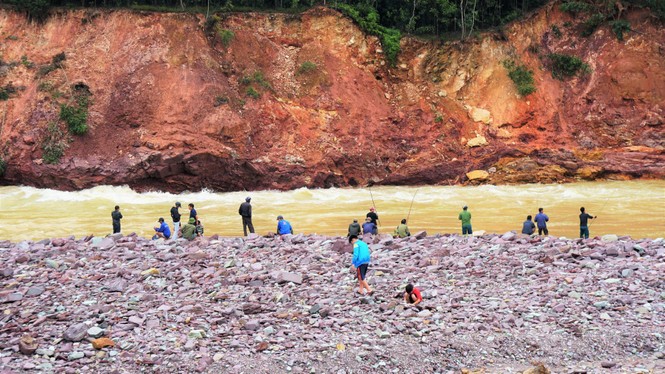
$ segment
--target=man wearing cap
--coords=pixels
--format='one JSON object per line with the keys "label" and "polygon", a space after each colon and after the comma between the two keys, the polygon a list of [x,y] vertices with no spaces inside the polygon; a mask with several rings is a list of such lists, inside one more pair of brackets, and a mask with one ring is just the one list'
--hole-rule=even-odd
{"label": "man wearing cap", "polygon": [[244,235],[247,236],[247,227],[250,233],[255,233],[254,228],[252,222],[252,208],[250,203],[251,199],[250,197],[246,197],[245,202],[242,203],[239,208],[239,213],[242,217]]}
{"label": "man wearing cap", "polygon": [[279,215],[277,218],[278,223],[277,224],[277,233],[278,235],[282,235],[293,234],[293,229],[290,223],[284,219],[282,215]]}
{"label": "man wearing cap", "polygon": [[367,213],[366,217],[370,218],[372,223],[378,228],[378,222],[379,218],[376,212],[374,207],[370,207],[369,210],[371,211]]}
{"label": "man wearing cap", "polygon": [[170,213],[173,221],[174,231],[174,235],[177,239],[179,233],[180,227],[180,221],[181,215],[178,210],[181,206],[181,202],[176,202],[174,206],[171,208]]}
{"label": "man wearing cap", "polygon": [[171,232],[169,226],[165,223],[163,218],[161,216],[158,220],[160,224],[160,226],[158,227],[153,227],[156,232],[155,236],[153,236],[153,239],[157,239],[161,237],[167,239],[171,238]]}
{"label": "man wearing cap", "polygon": [[465,237],[468,233],[468,235],[472,235],[471,217],[471,213],[468,210],[468,206],[465,205],[463,208],[463,211],[459,213],[458,219],[462,221],[462,233]]}

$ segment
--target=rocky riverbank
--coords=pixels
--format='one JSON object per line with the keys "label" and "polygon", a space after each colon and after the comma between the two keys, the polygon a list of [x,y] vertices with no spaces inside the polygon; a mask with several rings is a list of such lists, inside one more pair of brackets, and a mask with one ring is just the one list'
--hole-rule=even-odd
{"label": "rocky riverbank", "polygon": [[[355,297],[356,281],[349,270],[351,249],[344,238],[296,235],[286,240],[258,237],[244,238],[200,238],[195,241],[152,241],[133,235],[77,240],[73,238],[14,243],[0,241],[0,350],[0,366],[8,373],[31,369],[42,372],[256,372],[354,372],[457,373],[466,369],[489,373],[525,372],[536,361],[546,365],[528,373],[641,373],[665,371],[665,248],[663,239],[639,240],[611,235],[586,241],[561,238],[530,238],[510,233],[469,238],[454,235],[428,236],[423,232],[409,238],[396,240],[385,235],[371,240],[372,262],[367,278],[375,291],[374,297]],[[421,289],[425,299],[422,310],[404,305],[398,296],[409,281]]]}

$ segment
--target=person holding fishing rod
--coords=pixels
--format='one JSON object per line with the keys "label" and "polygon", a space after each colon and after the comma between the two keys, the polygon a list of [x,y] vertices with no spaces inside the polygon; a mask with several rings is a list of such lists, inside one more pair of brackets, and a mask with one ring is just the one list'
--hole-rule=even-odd
{"label": "person holding fishing rod", "polygon": [[371,211],[366,214],[366,217],[370,219],[371,223],[373,223],[375,228],[373,234],[378,234],[379,218],[376,212],[376,204],[375,204],[371,188],[369,188],[369,190],[372,202],[372,206],[368,209]]}
{"label": "person holding fishing rod", "polygon": [[581,206],[580,210],[581,214],[579,215],[580,223],[580,238],[583,238],[588,239],[589,237],[589,228],[588,219],[592,219],[597,218],[597,216],[593,216],[585,212],[585,208]]}

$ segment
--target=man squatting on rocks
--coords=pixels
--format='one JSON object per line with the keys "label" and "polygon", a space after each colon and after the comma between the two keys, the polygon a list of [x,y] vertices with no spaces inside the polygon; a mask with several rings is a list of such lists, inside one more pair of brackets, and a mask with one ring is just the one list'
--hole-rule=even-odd
{"label": "man squatting on rocks", "polygon": [[248,227],[250,233],[255,233],[254,228],[252,222],[252,207],[250,201],[251,201],[251,197],[246,197],[245,202],[241,203],[239,210],[239,215],[241,215],[242,219],[243,228],[244,236],[248,235],[247,231]]}
{"label": "man squatting on rocks", "polygon": [[171,238],[171,232],[169,226],[165,223],[163,218],[161,216],[158,220],[160,226],[156,227],[153,229],[157,232],[156,233],[153,237],[153,239],[157,239],[161,237],[167,239]]}
{"label": "man squatting on rocks", "polygon": [[349,226],[347,236],[349,237],[353,235],[358,236],[361,234],[361,227],[357,219],[354,219],[352,223]]}
{"label": "man squatting on rocks", "polygon": [[407,225],[407,223],[406,219],[401,219],[401,224],[397,226],[395,230],[393,235],[396,239],[397,237],[401,238],[404,238],[410,236],[411,236],[411,234]]}
{"label": "man squatting on rocks", "polygon": [[277,224],[277,234],[281,236],[289,234],[293,234],[293,229],[290,223],[284,219],[282,215],[279,215],[277,218],[278,223]]}
{"label": "man squatting on rocks", "polygon": [[534,234],[536,228],[531,215],[527,215],[525,223],[524,221],[523,226],[521,233],[523,234],[530,235]]}
{"label": "man squatting on rocks", "polygon": [[170,209],[170,214],[172,218],[174,230],[173,235],[177,238],[180,231],[180,223],[181,215],[178,210],[181,206],[181,202],[176,202],[174,206]]}
{"label": "man squatting on rocks", "polygon": [[114,211],[111,214],[112,217],[113,233],[120,233],[121,231],[121,225],[120,221],[123,217],[120,211],[120,208],[117,204]]}
{"label": "man squatting on rocks", "polygon": [[365,288],[368,295],[372,296],[373,291],[365,280],[366,274],[370,260],[370,250],[366,243],[359,239],[354,235],[349,237],[349,241],[353,246],[352,269],[355,270],[359,284],[359,289],[358,293],[362,295]]}
{"label": "man squatting on rocks", "polygon": [[372,221],[371,217],[366,217],[366,222],[362,225],[363,233],[363,234],[367,235],[368,234],[377,234],[378,232],[376,224],[372,222]]}

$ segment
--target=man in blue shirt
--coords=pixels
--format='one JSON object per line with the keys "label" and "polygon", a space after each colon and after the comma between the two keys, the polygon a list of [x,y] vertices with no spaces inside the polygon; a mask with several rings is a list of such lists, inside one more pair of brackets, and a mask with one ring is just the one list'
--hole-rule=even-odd
{"label": "man in blue shirt", "polygon": [[164,239],[169,239],[171,235],[171,232],[169,226],[165,223],[163,218],[161,216],[158,221],[161,225],[158,227],[153,227],[156,232],[155,236],[153,236],[153,239],[157,239],[161,237],[166,238]]}
{"label": "man in blue shirt", "polygon": [[280,214],[277,218],[278,223],[277,224],[277,233],[278,235],[282,235],[293,234],[293,230],[291,224],[283,218]]}
{"label": "man in blue shirt", "polygon": [[531,215],[528,215],[525,222],[523,223],[522,234],[530,235],[534,234],[536,228]]}
{"label": "man in blue shirt", "polygon": [[352,235],[349,237],[349,241],[353,246],[353,256],[352,260],[353,268],[355,269],[359,285],[359,294],[363,295],[363,290],[366,289],[368,295],[372,296],[373,291],[365,280],[366,274],[370,260],[370,250],[366,243],[361,240],[360,241],[356,235]]}
{"label": "man in blue shirt", "polygon": [[535,216],[535,221],[537,225],[538,231],[538,235],[542,235],[544,233],[545,237],[546,236],[548,235],[548,231],[546,222],[550,221],[549,220],[549,217],[545,214],[543,212],[543,208],[538,209],[539,213]]}

